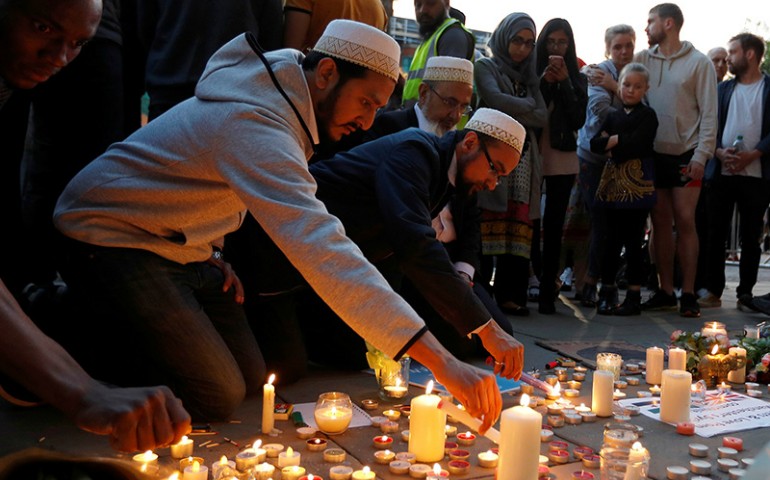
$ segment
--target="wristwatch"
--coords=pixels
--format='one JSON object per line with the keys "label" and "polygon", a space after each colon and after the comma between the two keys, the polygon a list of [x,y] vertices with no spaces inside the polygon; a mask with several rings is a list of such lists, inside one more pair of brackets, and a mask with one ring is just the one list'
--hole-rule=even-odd
{"label": "wristwatch", "polygon": [[220,249],[219,249],[215,247],[214,248],[212,252],[211,258],[215,260],[222,261],[224,260],[223,253]]}

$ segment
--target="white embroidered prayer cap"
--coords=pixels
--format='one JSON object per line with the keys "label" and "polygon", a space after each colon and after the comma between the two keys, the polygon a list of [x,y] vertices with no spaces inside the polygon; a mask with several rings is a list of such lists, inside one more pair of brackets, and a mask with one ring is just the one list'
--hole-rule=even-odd
{"label": "white embroidered prayer cap", "polygon": [[473,85],[473,63],[466,59],[446,56],[436,56],[428,59],[426,65],[423,77],[423,81],[440,81],[459,82]]}
{"label": "white embroidered prayer cap", "polygon": [[486,108],[479,108],[473,115],[464,128],[485,134],[502,142],[512,147],[521,154],[526,135],[526,130],[520,123],[508,115],[497,110]]}
{"label": "white embroidered prayer cap", "polygon": [[394,39],[385,33],[366,24],[350,20],[336,19],[329,23],[312,50],[362,66],[396,81],[399,75],[400,47]]}

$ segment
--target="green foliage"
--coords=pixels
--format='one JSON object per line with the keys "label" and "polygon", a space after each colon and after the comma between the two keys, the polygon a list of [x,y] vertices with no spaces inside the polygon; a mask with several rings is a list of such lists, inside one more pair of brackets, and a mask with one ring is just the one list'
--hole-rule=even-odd
{"label": "green foliage", "polygon": [[744,338],[739,341],[739,345],[746,349],[747,353],[747,368],[755,367],[761,364],[762,357],[770,352],[770,336],[758,339],[752,339]]}

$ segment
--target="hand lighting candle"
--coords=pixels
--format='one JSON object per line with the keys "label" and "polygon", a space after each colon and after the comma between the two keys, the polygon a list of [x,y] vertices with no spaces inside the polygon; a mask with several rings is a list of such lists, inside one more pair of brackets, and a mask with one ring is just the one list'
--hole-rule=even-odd
{"label": "hand lighting candle", "polygon": [[542,422],[542,415],[528,407],[529,399],[526,394],[521,397],[521,405],[504,410],[501,415],[501,438],[497,478],[508,480],[530,480],[537,477],[540,445],[539,441]]}
{"label": "hand lighting candle", "polygon": [[444,456],[446,413],[437,407],[441,399],[436,395],[431,394],[434,382],[429,381],[425,394],[411,400],[411,411],[409,427],[410,433],[408,451],[415,454],[418,462],[434,462],[442,460]]}
{"label": "hand lighting candle", "polygon": [[267,382],[263,387],[263,398],[262,421],[262,433],[267,435],[271,434],[274,427],[275,390],[273,383],[275,379],[275,374],[271,374]]}

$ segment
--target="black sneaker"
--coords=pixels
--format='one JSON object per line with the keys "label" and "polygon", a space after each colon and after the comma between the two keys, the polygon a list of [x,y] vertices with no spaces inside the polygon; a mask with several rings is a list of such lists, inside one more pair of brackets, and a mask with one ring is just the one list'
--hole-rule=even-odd
{"label": "black sneaker", "polygon": [[681,317],[696,318],[700,317],[700,308],[697,301],[697,297],[692,293],[682,293],[680,300],[680,306],[679,310]]}
{"label": "black sneaker", "polygon": [[[672,294],[668,294],[661,290],[655,290],[646,301],[641,304],[641,309],[647,311],[675,311],[677,308],[677,298]],[[697,300],[696,302],[696,308],[697,306]]]}
{"label": "black sneaker", "polygon": [[762,312],[754,303],[754,299],[753,295],[749,293],[745,293],[738,296],[737,303],[737,307],[739,311],[752,313],[757,312]]}

